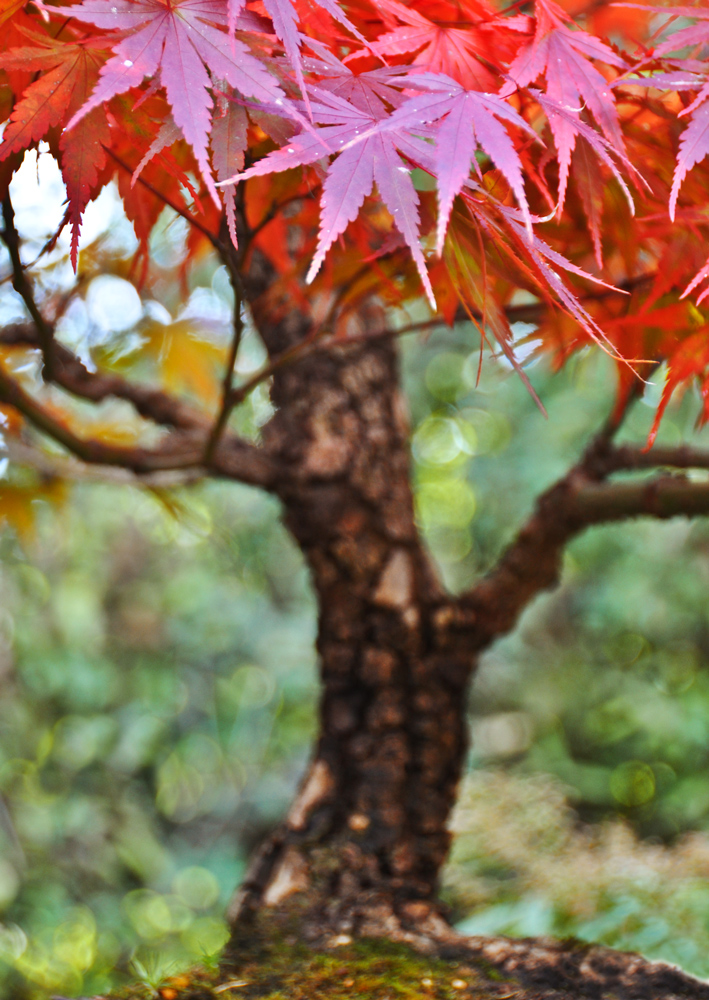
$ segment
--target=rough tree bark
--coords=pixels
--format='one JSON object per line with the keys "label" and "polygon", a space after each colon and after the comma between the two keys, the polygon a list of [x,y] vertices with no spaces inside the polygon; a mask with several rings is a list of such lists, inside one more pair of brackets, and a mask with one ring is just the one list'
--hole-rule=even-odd
{"label": "rough tree bark", "polygon": [[[349,345],[305,357],[275,371],[271,395],[277,412],[264,431],[264,447],[281,470],[276,486],[287,525],[307,561],[318,602],[318,648],[321,678],[320,731],[311,766],[286,820],[261,849],[231,907],[231,920],[240,922],[264,906],[278,906],[294,892],[308,890],[311,934],[387,933],[442,926],[437,880],[449,847],[448,823],[468,745],[466,719],[467,694],[480,652],[513,627],[519,615],[536,594],[557,582],[564,544],[595,517],[582,507],[583,496],[609,473],[613,424],[604,429],[575,469],[539,500],[537,510],[490,575],[458,598],[443,591],[415,523],[409,459],[409,427],[400,384],[396,340],[390,339]],[[231,264],[272,360],[312,338],[315,322],[307,310],[280,299],[269,263],[256,251],[245,262],[234,253]],[[371,325],[380,329],[382,317],[373,313]]]}
{"label": "rough tree bark", "polygon": [[[263,903],[276,904],[296,889],[320,885],[318,924],[339,932],[365,930],[372,920],[420,916],[435,901],[438,875],[448,849],[447,822],[466,750],[465,691],[473,662],[469,650],[441,643],[435,617],[451,602],[442,592],[418,534],[414,518],[408,450],[408,425],[400,389],[396,347],[382,341],[314,355],[276,372],[272,393],[277,412],[265,431],[265,445],[284,470],[277,489],[284,507],[285,521],[308,562],[319,605],[318,648],[322,686],[319,739],[310,770],[284,825],[264,848],[232,908],[234,917]],[[267,293],[270,284],[267,264],[256,255],[243,284],[258,326],[273,357],[311,334],[311,318],[302,312],[279,315]]]}
{"label": "rough tree bark", "polygon": [[322,685],[319,740],[310,772],[262,872],[243,889],[242,905],[259,897],[273,903],[304,883],[321,844],[326,843],[328,922],[339,931],[360,930],[374,910],[382,917],[383,909],[421,915],[421,904],[435,899],[437,876],[449,847],[446,826],[466,750],[464,704],[472,657],[466,649],[444,648],[434,623],[449,601],[441,592],[416,529],[410,485],[406,425],[400,401],[394,347],[382,344],[309,359],[279,375],[275,389],[278,413],[268,439],[290,471],[279,490],[287,524],[308,561],[319,606],[318,647]]}

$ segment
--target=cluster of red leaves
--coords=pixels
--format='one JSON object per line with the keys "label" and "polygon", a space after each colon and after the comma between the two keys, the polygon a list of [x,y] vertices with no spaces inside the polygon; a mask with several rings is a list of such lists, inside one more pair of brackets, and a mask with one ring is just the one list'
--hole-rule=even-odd
{"label": "cluster of red leaves", "polygon": [[236,243],[235,185],[242,185],[247,222],[259,232],[253,242],[272,258],[291,297],[304,295],[303,274],[315,297],[338,296],[341,323],[374,290],[386,304],[401,305],[425,291],[431,307],[450,321],[462,308],[511,355],[510,314],[521,301],[559,306],[539,310],[539,342],[561,360],[591,339],[601,343],[631,372],[667,360],[666,401],[675,387],[700,377],[709,419],[709,327],[701,309],[708,287],[705,156],[709,153],[709,14],[705,8],[657,6],[544,0],[498,8],[489,0],[85,0],[80,3],[0,0],[0,115],[5,124],[0,150],[0,194],[4,192],[25,151],[46,140],[66,183],[72,262],[77,266],[81,219],[87,203],[114,177],[143,249],[164,204],[179,205],[201,219],[202,230],[217,231],[223,213]]}

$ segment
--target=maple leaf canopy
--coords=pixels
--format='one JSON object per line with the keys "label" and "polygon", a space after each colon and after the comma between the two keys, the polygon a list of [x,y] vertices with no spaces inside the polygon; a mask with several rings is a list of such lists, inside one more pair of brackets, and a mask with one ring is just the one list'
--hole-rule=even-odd
{"label": "maple leaf canopy", "polygon": [[[63,223],[71,226],[70,258],[80,271],[80,234],[84,209],[114,178],[139,242],[144,267],[151,233],[165,204],[196,220],[187,251],[198,256],[202,236],[216,238],[223,223],[235,246],[245,224],[253,231],[249,252],[264,252],[292,297],[340,295],[334,328],[343,327],[364,299],[376,296],[384,308],[405,308],[425,293],[430,311],[448,322],[465,313],[514,358],[511,316],[519,298],[552,306],[539,313],[537,340],[560,361],[594,340],[619,361],[620,382],[666,363],[667,393],[698,378],[709,418],[709,330],[702,309],[709,287],[705,194],[709,133],[709,15],[704,7],[559,3],[549,0],[508,7],[486,0],[88,0],[78,3],[6,0],[0,6],[0,110],[4,127],[0,149],[0,185],[5,195],[24,153],[45,142],[61,168],[68,198]],[[345,295],[337,291],[365,266],[370,274]]]}

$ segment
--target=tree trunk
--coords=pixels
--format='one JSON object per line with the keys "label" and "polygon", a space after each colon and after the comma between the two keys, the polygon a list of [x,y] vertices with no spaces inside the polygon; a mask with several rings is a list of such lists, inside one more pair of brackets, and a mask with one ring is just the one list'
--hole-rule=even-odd
{"label": "tree trunk", "polygon": [[[613,492],[601,491],[621,452],[609,450],[613,427],[605,428],[570,472],[538,499],[536,509],[492,571],[459,599],[443,593],[416,528],[410,479],[409,430],[400,389],[395,341],[372,340],[305,356],[275,370],[271,395],[277,412],[264,430],[264,447],[281,471],[276,488],[283,504],[285,520],[309,566],[319,608],[318,647],[321,677],[320,730],[312,762],[287,818],[260,850],[230,908],[235,931],[225,954],[225,970],[236,969],[260,932],[257,918],[274,911],[302,938],[339,947],[355,936],[387,936],[431,953],[496,967],[520,984],[519,1000],[601,996],[709,998],[709,988],[665,966],[600,948],[544,942],[466,938],[451,931],[437,898],[438,878],[449,847],[448,823],[467,749],[466,703],[468,688],[479,652],[511,628],[533,596],[557,583],[565,544],[588,524],[618,518]],[[248,261],[234,260],[257,327],[273,359],[313,336],[313,314],[327,311],[320,302],[294,308],[295,296],[277,282],[268,262],[255,250]],[[656,513],[656,494],[666,483],[660,479],[634,501],[633,514]],[[382,316],[368,317],[371,330],[381,329]],[[678,512],[671,503],[661,517]]]}
{"label": "tree trunk", "polygon": [[[574,530],[550,506],[564,484],[549,492],[498,568],[461,600],[442,594],[415,527],[408,455],[408,429],[399,392],[396,352],[392,344],[377,343],[312,356],[278,372],[272,391],[278,412],[266,429],[266,445],[289,470],[279,485],[286,521],[309,566],[319,605],[318,646],[322,687],[319,735],[312,762],[284,824],[263,844],[231,906],[233,935],[223,957],[221,990],[234,981],[273,983],[273,971],[286,948],[303,938],[314,945],[341,948],[357,937],[386,937],[453,961],[447,976],[473,978],[480,997],[516,996],[521,1000],[596,1000],[603,995],[625,1000],[709,1000],[709,987],[665,965],[577,942],[467,938],[449,928],[437,897],[438,877],[449,847],[447,824],[467,750],[466,695],[478,652],[510,627],[532,594],[555,583],[563,540]],[[339,954],[350,972],[356,959],[346,950]],[[297,978],[299,951],[287,973]]]}
{"label": "tree trunk", "polygon": [[278,411],[267,430],[266,443],[290,469],[279,490],[287,524],[308,562],[319,605],[318,648],[321,674],[320,731],[312,764],[286,822],[261,853],[235,904],[234,914],[265,904],[278,904],[295,890],[308,888],[318,901],[317,925],[338,932],[364,932],[391,919],[417,921],[435,908],[438,875],[450,845],[447,825],[467,747],[465,703],[472,662],[472,651],[452,644],[438,626],[452,602],[442,594],[416,528],[410,482],[408,427],[400,394],[396,350],[390,342],[315,355],[285,369],[278,376],[272,392]]}

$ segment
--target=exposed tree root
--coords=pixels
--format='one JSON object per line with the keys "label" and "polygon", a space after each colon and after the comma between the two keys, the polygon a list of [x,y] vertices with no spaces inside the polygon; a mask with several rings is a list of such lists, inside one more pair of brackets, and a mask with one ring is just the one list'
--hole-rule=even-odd
{"label": "exposed tree root", "polygon": [[[226,956],[221,975],[253,977],[253,955],[259,953],[266,969],[274,949],[293,948],[293,961],[307,964],[317,955],[336,958],[350,987],[299,992],[300,987],[261,990],[257,983],[238,995],[288,1000],[304,997],[370,997],[374,1000],[392,1000],[397,994],[394,983],[387,983],[386,962],[380,962],[381,981],[375,989],[358,982],[358,969],[368,952],[396,955],[397,963],[410,961],[412,970],[421,970],[430,962],[431,974],[421,976],[420,987],[412,996],[439,998],[458,996],[471,1000],[629,1000],[709,1000],[709,984],[663,962],[648,961],[641,956],[575,940],[559,941],[547,938],[515,939],[465,936],[452,929],[433,907],[418,902],[410,905],[408,919],[395,915],[393,909],[382,904],[362,910],[357,921],[361,935],[333,934],[330,927],[314,925],[311,907],[285,917],[260,914],[250,926],[237,930]],[[419,920],[413,920],[415,908],[420,908]]]}
{"label": "exposed tree root", "polygon": [[453,930],[432,907],[417,920],[394,915],[393,908],[373,901],[360,914],[361,934],[334,933],[331,923],[314,923],[316,910],[306,893],[296,893],[287,906],[262,909],[237,926],[218,969],[195,968],[159,983],[139,984],[97,1000],[699,1000],[709,1000],[709,985],[663,962],[651,962],[638,955],[573,940],[468,937]]}
{"label": "exposed tree root", "polygon": [[[461,941],[461,954],[472,956],[473,961],[483,959],[506,975],[516,979],[523,989],[517,994],[519,1000],[554,1000],[570,997],[592,1000],[644,1000],[684,998],[703,1000],[709,997],[709,983],[703,982],[666,963],[649,961],[636,954],[615,951],[609,948],[575,941],[561,942],[543,938],[518,940],[503,938],[474,938]],[[448,954],[447,948],[442,948],[442,954]]]}

